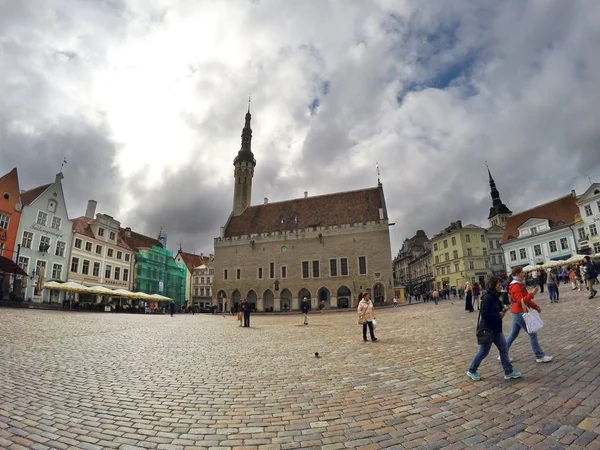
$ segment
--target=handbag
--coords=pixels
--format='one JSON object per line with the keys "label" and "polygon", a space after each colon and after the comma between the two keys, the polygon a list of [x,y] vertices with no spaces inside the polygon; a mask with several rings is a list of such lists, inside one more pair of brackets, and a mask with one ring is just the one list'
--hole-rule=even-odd
{"label": "handbag", "polygon": [[375,319],[372,321],[372,325],[374,331],[375,330],[377,323]]}
{"label": "handbag", "polygon": [[359,315],[358,322],[359,325],[362,325],[366,323],[366,321],[364,317],[364,315]]}
{"label": "handbag", "polygon": [[237,315],[237,321],[241,321],[242,320],[241,313],[242,312],[238,312]]}
{"label": "handbag", "polygon": [[543,322],[537,310],[528,307],[523,300],[521,300],[522,306],[524,312],[523,314],[523,318],[525,322],[528,334],[533,334],[538,332],[543,326]]}
{"label": "handbag", "polygon": [[489,328],[481,327],[481,310],[479,313],[476,331],[477,341],[479,345],[487,345],[493,343],[495,338],[495,332]]}

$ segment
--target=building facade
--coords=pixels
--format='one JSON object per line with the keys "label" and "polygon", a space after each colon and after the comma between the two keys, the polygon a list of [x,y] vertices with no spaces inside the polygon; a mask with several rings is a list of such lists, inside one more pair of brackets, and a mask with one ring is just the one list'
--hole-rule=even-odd
{"label": "building facade", "polygon": [[166,250],[167,240],[167,235],[161,231],[156,239],[133,231],[129,228],[120,228],[120,235],[124,242],[135,252],[134,259],[132,286],[134,291],[162,295],[172,298],[179,310],[185,303],[186,281],[186,269],[184,265],[176,262],[171,251]]}
{"label": "building facade", "polygon": [[208,263],[214,258],[213,255],[205,256],[202,254],[198,255],[194,253],[185,252],[180,248],[175,258],[176,262],[184,265],[186,270],[186,279],[185,298],[186,302],[189,306],[193,306],[193,274],[194,268],[201,266]]}
{"label": "building facade", "polygon": [[483,287],[491,274],[487,245],[484,228],[474,225],[462,226],[461,220],[453,223],[443,231],[431,240],[432,250],[432,263],[434,272],[436,289],[461,288],[468,282],[472,283],[477,282]]}
{"label": "building facade", "polygon": [[134,261],[134,252],[122,238],[121,233],[120,222],[108,215],[96,213],[97,203],[93,200],[89,200],[85,216],[73,219],[73,234],[68,279],[86,286],[101,286],[111,289],[125,289],[130,290],[132,286],[132,272]]}
{"label": "building facade", "polygon": [[26,285],[24,291],[24,300],[35,302],[62,302],[65,293],[55,293],[52,299],[48,290],[43,290],[43,281],[66,281],[68,276],[69,253],[72,242],[72,222],[69,218],[63,192],[62,184],[63,174],[58,173],[53,183],[41,186],[21,193],[22,210],[19,225],[18,235],[19,251],[13,255],[19,266],[30,275],[26,280]]}
{"label": "building facade", "polygon": [[408,269],[410,274],[409,288],[408,293],[412,295],[419,294],[423,294],[429,292],[434,289],[434,284],[435,280],[433,272],[431,249],[429,247],[410,261]]}
{"label": "building facade", "polygon": [[504,258],[504,253],[502,249],[501,244],[505,229],[497,225],[493,225],[485,230],[485,234],[488,251],[489,261],[489,266],[493,275],[500,276],[507,274],[507,270]]}
{"label": "building facade", "polygon": [[576,228],[576,236],[581,253],[588,254],[600,254],[600,183],[593,183],[579,198],[577,203],[580,213],[581,221]]}
{"label": "building facade", "polygon": [[171,298],[175,303],[177,310],[180,310],[186,303],[185,297],[186,289],[186,269],[185,265],[175,261],[171,252],[161,246],[154,245],[150,248],[141,248],[136,254],[136,266],[135,291],[141,291],[150,294],[158,294]]}
{"label": "building facade", "polygon": [[13,260],[17,251],[17,245],[18,231],[22,207],[20,193],[17,169],[15,168],[0,178],[0,255]]}
{"label": "building facade", "polygon": [[272,203],[266,199],[263,205],[251,206],[251,185],[256,161],[251,150],[250,115],[248,111],[242,133],[242,144],[234,163],[234,200],[232,213],[215,242],[215,254],[213,298],[215,303],[235,305],[244,298],[259,311],[299,310],[302,297],[310,298],[314,310],[321,304],[329,308],[355,307],[359,292],[370,292],[375,300],[391,299],[393,295],[393,280],[388,219],[382,185],[368,189],[311,197],[306,192],[303,198]]}
{"label": "building facade", "polygon": [[519,266],[542,264],[551,260],[565,260],[577,253],[575,230],[579,220],[579,210],[575,190],[571,194],[514,215],[508,219],[502,242],[504,257],[509,270],[514,267]]}
{"label": "building facade", "polygon": [[[426,262],[421,258],[425,252],[431,259],[430,248],[430,242],[424,230],[418,230],[414,237],[405,240],[403,245],[393,263],[394,280],[395,286],[405,286],[408,293],[424,291],[431,280],[427,278],[428,269],[431,269],[430,260]],[[418,269],[419,275],[414,272]]]}
{"label": "building facade", "polygon": [[[194,306],[207,307],[213,304],[213,291],[214,269],[214,261],[211,261],[198,266],[193,269],[192,284],[192,303]],[[224,310],[226,306],[221,303],[218,306],[220,310]]]}

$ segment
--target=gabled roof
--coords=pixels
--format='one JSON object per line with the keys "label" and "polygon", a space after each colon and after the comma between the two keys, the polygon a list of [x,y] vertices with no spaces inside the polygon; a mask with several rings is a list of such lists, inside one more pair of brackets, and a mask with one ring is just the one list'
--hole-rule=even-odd
{"label": "gabled roof", "polygon": [[513,239],[517,238],[519,234],[518,230],[524,223],[533,218],[545,219],[549,221],[551,229],[555,229],[575,222],[575,216],[580,213],[577,204],[577,199],[574,193],[565,196],[514,215],[507,220],[504,234],[502,240],[503,243]]}
{"label": "gabled roof", "polygon": [[189,272],[193,272],[193,269],[206,263],[210,262],[210,258],[207,256],[193,254],[184,252],[180,250],[175,258],[180,255]]}
{"label": "gabled roof", "polygon": [[[97,239],[93,232],[91,228],[91,223],[94,219],[83,216],[73,219],[73,233],[77,233],[81,235],[87,236],[94,239]],[[123,248],[127,250],[133,250],[122,238],[121,234],[120,232],[117,241],[116,246]],[[108,241],[106,244],[110,244]]]}
{"label": "gabled roof", "polygon": [[120,228],[119,233],[121,239],[132,249],[138,252],[140,248],[150,248],[153,246],[162,247],[162,243],[156,238],[149,237],[133,231],[122,228]]}
{"label": "gabled roof", "polygon": [[600,191],[600,183],[592,183],[588,189],[581,195],[578,198],[578,204],[582,204],[590,197],[598,194],[593,194],[593,192],[598,191]]}
{"label": "gabled roof", "polygon": [[23,206],[26,206],[31,204],[50,187],[54,183],[50,183],[45,185],[34,188],[24,192],[21,194],[21,198]]}
{"label": "gabled roof", "polygon": [[289,231],[319,226],[329,226],[376,221],[380,220],[380,208],[384,209],[384,218],[387,218],[383,189],[379,187],[295,199],[247,207],[240,216],[232,216],[226,226],[224,236],[229,237],[283,231]]}
{"label": "gabled roof", "polygon": [[4,175],[0,176],[0,183],[1,183],[10,177],[15,177],[16,180],[18,180],[17,169],[16,167],[9,172]]}

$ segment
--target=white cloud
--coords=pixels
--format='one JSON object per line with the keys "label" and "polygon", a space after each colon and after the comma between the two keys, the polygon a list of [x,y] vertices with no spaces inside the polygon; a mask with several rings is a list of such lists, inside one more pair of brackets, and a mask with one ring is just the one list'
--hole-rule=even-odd
{"label": "white cloud", "polygon": [[[114,143],[112,153],[102,153],[114,167],[109,181],[130,195],[112,199],[125,221],[153,235],[161,224],[173,240],[183,239],[186,246],[207,252],[231,209],[232,160],[238,150],[248,95],[252,95],[253,148],[257,161],[253,201],[301,196],[305,189],[315,194],[375,185],[375,161],[379,162],[391,217],[395,220],[393,251],[419,227],[435,234],[453,219],[485,224],[490,202],[484,160],[488,160],[505,203],[515,211],[586,186],[588,173],[600,179],[600,134],[598,130],[600,66],[596,48],[600,38],[600,8],[596,2],[477,2],[321,1],[177,1],[70,2],[66,0],[42,6],[32,1],[0,6],[0,39],[6,76],[0,82],[5,107],[0,108],[1,143],[10,142],[32,150],[33,142],[80,119]],[[26,150],[0,159],[0,169],[9,170],[11,164],[37,164]],[[169,216],[154,217],[142,197],[161,205],[161,197],[169,198]],[[95,149],[77,150],[67,172],[86,165]],[[80,185],[77,199],[93,197],[101,186]],[[62,149],[48,141],[48,151],[61,155]],[[80,202],[72,209],[84,210]]]}

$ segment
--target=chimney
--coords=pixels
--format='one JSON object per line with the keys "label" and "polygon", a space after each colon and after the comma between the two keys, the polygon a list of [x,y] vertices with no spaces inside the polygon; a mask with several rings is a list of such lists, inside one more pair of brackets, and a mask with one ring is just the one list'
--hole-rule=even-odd
{"label": "chimney", "polygon": [[577,197],[576,195],[576,191],[574,190],[572,190],[571,193],[572,197],[576,198]]}
{"label": "chimney", "polygon": [[89,200],[88,203],[85,215],[85,217],[93,219],[95,215],[97,204],[98,203],[94,200]]}
{"label": "chimney", "polygon": [[304,193],[304,198],[308,198],[308,193],[306,190]]}
{"label": "chimney", "polygon": [[268,203],[268,199],[266,196],[264,199],[264,204],[267,205]]}
{"label": "chimney", "polygon": [[131,235],[131,229],[130,227],[126,227],[125,230],[125,235],[128,237],[132,236]]}

